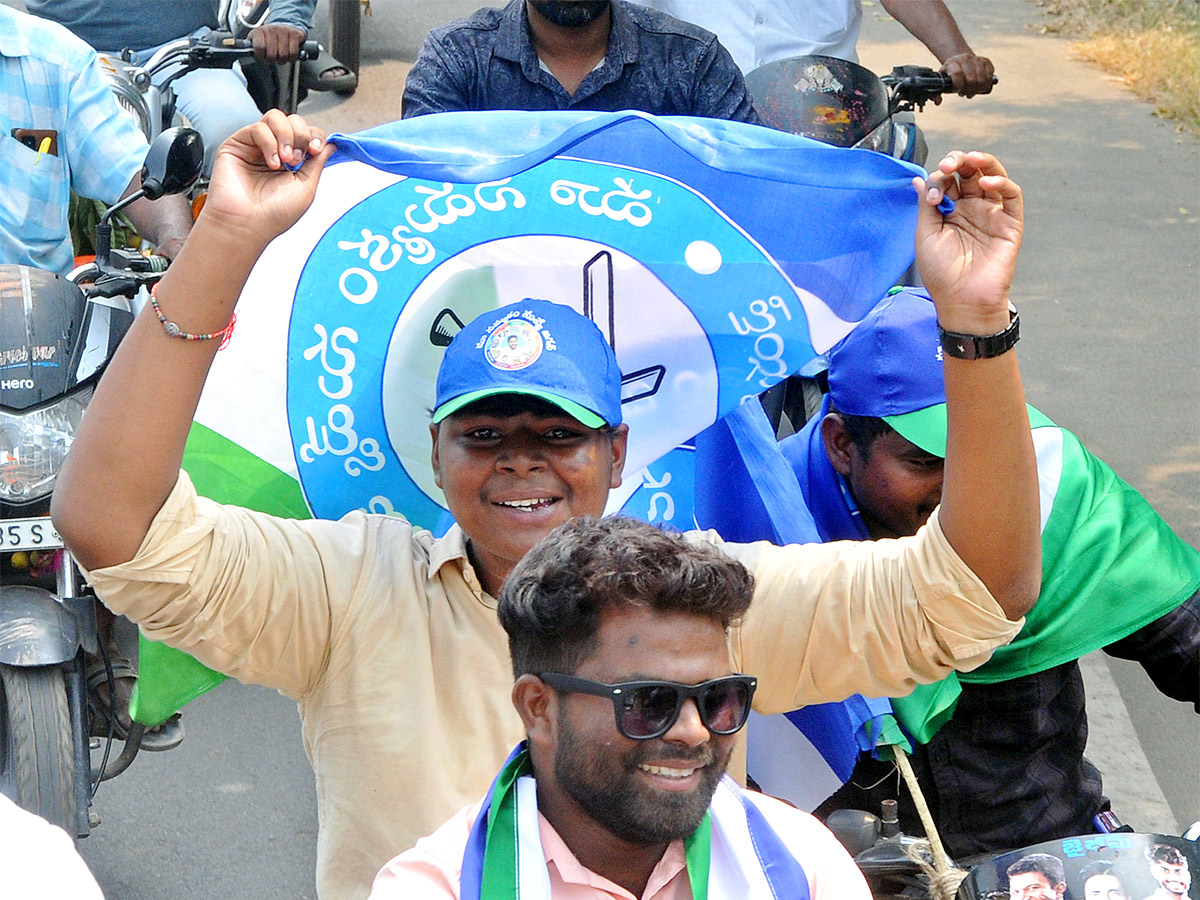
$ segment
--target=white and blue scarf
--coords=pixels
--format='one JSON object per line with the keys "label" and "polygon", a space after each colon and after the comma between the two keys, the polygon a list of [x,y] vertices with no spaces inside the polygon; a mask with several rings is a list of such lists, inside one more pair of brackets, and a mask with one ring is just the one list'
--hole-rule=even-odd
{"label": "white and blue scarf", "polygon": [[[808,880],[803,869],[762,814],[727,775],[718,786],[708,810],[698,829],[684,841],[686,864],[694,900],[733,898],[740,900],[809,900]],[[463,859],[460,900],[549,900],[551,893],[549,874],[540,838],[535,784],[525,742],[513,750],[492,786],[471,829]]]}

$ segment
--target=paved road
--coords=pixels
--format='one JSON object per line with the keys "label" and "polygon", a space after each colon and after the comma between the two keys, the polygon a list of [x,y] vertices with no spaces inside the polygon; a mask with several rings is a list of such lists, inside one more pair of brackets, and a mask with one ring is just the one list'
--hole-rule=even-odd
{"label": "paved road", "polygon": [[[1070,60],[1065,43],[1027,28],[1039,13],[1023,0],[949,3],[975,47],[995,60],[1002,81],[992,98],[948,101],[922,118],[934,154],[969,143],[998,151],[1027,192],[1028,232],[1015,292],[1024,323],[1022,361],[1030,399],[1072,430],[1149,498],[1188,541],[1200,545],[1200,383],[1195,370],[1200,331],[1197,313],[1200,144],[1149,114],[1151,109],[1084,64]],[[311,772],[301,749],[295,705],[268,691],[230,684],[191,705],[185,715],[189,738],[178,751],[140,757],[130,772],[103,788],[97,803],[106,820],[82,846],[85,856],[113,900],[312,898],[316,823]],[[1139,672],[1100,657],[1087,660],[1094,757],[1103,759],[1111,792],[1142,828],[1167,828],[1200,818],[1200,787],[1197,783],[1200,719],[1156,695]],[[396,117],[404,72],[429,26],[471,10],[477,3],[376,0],[374,17],[364,23],[362,86],[350,99],[326,94],[307,101],[303,111],[330,130],[356,131]],[[923,59],[924,51],[874,5],[867,5],[862,58],[877,71]]]}

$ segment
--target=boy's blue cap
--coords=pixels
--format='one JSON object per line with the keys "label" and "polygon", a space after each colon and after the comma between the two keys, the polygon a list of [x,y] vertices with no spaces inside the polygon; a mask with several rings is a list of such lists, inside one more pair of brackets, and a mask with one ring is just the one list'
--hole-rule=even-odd
{"label": "boy's blue cap", "polygon": [[435,424],[473,401],[500,394],[522,394],[538,397],[552,403],[590,429],[621,424],[621,375],[611,346],[594,323],[567,306],[544,300],[527,299],[480,315],[458,333],[447,348],[438,371],[436,397],[432,420]]}
{"label": "boy's blue cap", "polygon": [[829,354],[828,377],[831,400],[839,411],[852,415],[881,418],[905,438],[927,452],[944,458],[946,451],[946,417],[942,351],[937,331],[936,309],[928,293],[921,289],[904,287],[884,298]]}

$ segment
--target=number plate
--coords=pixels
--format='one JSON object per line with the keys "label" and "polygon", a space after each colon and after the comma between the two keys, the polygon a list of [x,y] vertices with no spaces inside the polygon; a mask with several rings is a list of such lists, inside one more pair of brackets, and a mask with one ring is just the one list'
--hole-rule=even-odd
{"label": "number plate", "polygon": [[0,551],[21,551],[62,548],[64,544],[48,517],[37,517],[35,518],[0,520]]}

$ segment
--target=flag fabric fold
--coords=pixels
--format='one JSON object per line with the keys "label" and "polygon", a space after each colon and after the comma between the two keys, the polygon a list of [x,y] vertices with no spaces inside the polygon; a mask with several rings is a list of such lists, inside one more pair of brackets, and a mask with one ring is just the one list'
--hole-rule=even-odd
{"label": "flag fabric fold", "polygon": [[[727,540],[742,542],[766,540],[776,543],[819,543],[822,539],[804,500],[797,477],[781,453],[772,428],[757,398],[739,407],[695,438],[695,519],[698,527],[714,529]],[[753,716],[748,725],[748,773],[764,791],[810,811],[848,780],[860,753],[873,751],[878,745],[896,743],[912,749],[892,715],[892,706],[886,698],[866,698],[856,695],[842,702],[815,705],[782,714]]]}

